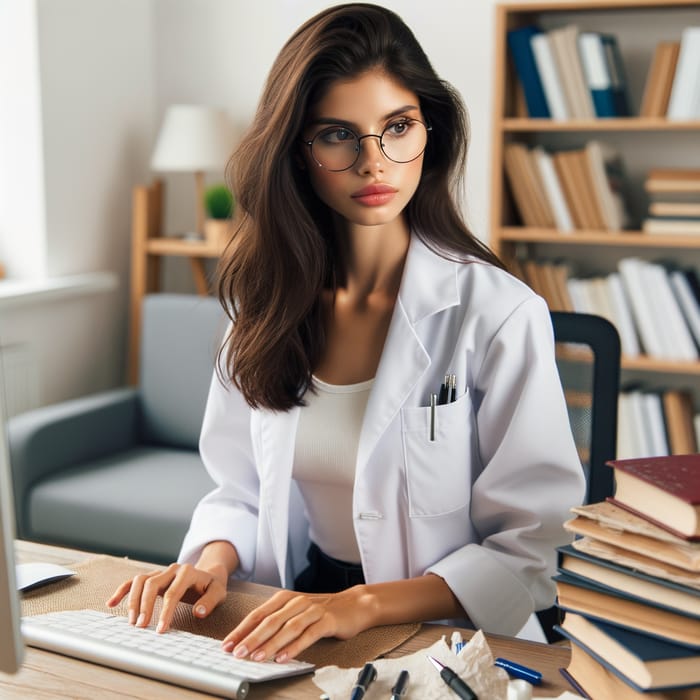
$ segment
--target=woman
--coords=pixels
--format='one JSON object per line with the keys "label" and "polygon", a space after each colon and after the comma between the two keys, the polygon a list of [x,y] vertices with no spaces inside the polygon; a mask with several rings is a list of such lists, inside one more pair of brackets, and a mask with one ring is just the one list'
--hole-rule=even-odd
{"label": "woman", "polygon": [[438,78],[412,33],[394,13],[377,6],[352,4],[328,8],[304,24],[283,47],[272,69],[253,124],[233,159],[233,184],[242,214],[237,236],[221,266],[219,292],[232,320],[209,396],[200,445],[202,457],[218,487],[198,504],[178,562],[162,573],[126,581],[108,602],[114,606],[128,593],[131,623],[148,625],[157,594],[165,597],[157,629],[168,629],[178,599],[195,595],[194,614],[203,618],[224,599],[229,576],[288,587],[255,610],[222,641],[224,649],[244,658],[288,660],[323,636],[348,638],[376,624],[455,618],[494,633],[515,634],[533,611],[552,604],[555,547],[567,540],[561,526],[570,506],[582,502],[584,485],[554,361],[551,324],[545,302],[504,271],[498,259],[465,228],[452,195],[463,169],[467,143],[465,113],[455,92]]}

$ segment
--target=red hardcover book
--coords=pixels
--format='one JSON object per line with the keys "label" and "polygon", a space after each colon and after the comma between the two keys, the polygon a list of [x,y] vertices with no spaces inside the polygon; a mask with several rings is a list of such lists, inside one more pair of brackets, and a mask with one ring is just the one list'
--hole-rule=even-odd
{"label": "red hardcover book", "polygon": [[615,496],[608,500],[687,540],[700,540],[700,454],[668,456],[608,461],[607,465],[615,469]]}

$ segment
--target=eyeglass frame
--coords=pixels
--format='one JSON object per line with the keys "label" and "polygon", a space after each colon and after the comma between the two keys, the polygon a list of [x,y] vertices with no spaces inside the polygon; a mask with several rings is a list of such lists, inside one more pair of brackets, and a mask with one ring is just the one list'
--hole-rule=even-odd
{"label": "eyeglass frame", "polygon": [[380,148],[384,156],[393,163],[404,164],[412,162],[422,155],[426,150],[428,142],[428,137],[433,127],[419,119],[411,118],[405,118],[402,123],[411,122],[417,122],[422,124],[426,131],[426,142],[422,150],[415,156],[409,160],[405,161],[399,161],[395,160],[388,155],[382,142],[382,137],[387,130],[396,124],[396,122],[390,123],[382,130],[381,134],[365,134],[361,136],[348,126],[337,125],[342,129],[347,131],[354,135],[357,140],[357,149],[355,158],[351,164],[344,168],[340,169],[332,169],[325,166],[316,159],[313,152],[313,143],[316,138],[325,131],[333,126],[331,125],[317,132],[311,140],[301,139],[302,143],[310,148],[311,156],[316,164],[329,172],[344,172],[352,168],[357,162],[360,156],[361,150],[361,140],[371,137],[378,138]]}

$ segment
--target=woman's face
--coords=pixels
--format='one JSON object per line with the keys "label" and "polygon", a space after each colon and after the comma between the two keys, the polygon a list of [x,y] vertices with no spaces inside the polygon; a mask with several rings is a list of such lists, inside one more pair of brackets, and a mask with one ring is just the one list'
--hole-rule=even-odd
{"label": "woman's face", "polygon": [[[379,138],[361,138],[368,134],[379,135],[384,132],[385,148],[397,159],[412,158],[421,148],[426,136],[423,125],[410,120],[423,120],[418,97],[380,69],[373,69],[351,80],[340,80],[332,84],[322,99],[311,108],[302,136],[304,141],[314,141],[314,147],[303,146],[303,156],[313,189],[321,200],[349,223],[362,226],[376,226],[390,223],[398,219],[418,187],[423,166],[423,152],[409,162],[394,162],[387,157],[380,146]],[[359,154],[354,164],[346,170],[334,171],[330,168],[345,167],[347,160],[352,161],[356,137],[360,137]],[[322,160],[327,167],[318,164],[317,160]]]}

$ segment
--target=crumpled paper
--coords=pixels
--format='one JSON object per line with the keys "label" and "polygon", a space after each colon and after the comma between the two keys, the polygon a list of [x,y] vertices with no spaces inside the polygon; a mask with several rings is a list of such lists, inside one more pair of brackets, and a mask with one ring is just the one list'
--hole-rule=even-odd
{"label": "crumpled paper", "polygon": [[[507,700],[509,675],[501,668],[494,666],[494,658],[483,633],[480,629],[456,655],[450,648],[444,637],[427,648],[409,655],[394,659],[379,659],[373,662],[377,670],[377,677],[365,694],[364,700],[386,700],[401,670],[407,670],[410,675],[407,695],[425,700],[443,700],[456,697],[441,678],[438,672],[427,657],[432,656],[451,668],[471,687],[478,697],[493,700]],[[314,672],[313,681],[331,700],[347,700],[358,676],[359,668],[343,669],[336,666],[325,666]]]}

